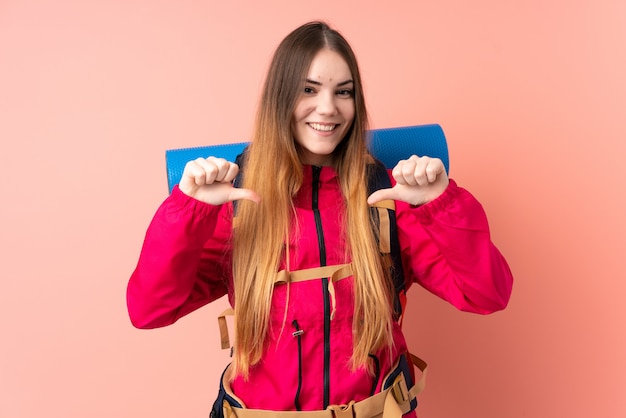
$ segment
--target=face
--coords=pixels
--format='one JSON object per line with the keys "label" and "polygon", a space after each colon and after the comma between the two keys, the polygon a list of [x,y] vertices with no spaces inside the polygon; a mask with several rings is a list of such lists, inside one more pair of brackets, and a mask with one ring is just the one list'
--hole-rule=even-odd
{"label": "face", "polygon": [[295,109],[292,121],[292,131],[296,142],[300,145],[302,163],[319,166],[332,165],[333,161],[333,152],[344,137],[352,124],[355,114],[354,93],[354,85],[351,72],[346,62],[337,52],[322,48],[315,56],[308,71],[304,88]]}

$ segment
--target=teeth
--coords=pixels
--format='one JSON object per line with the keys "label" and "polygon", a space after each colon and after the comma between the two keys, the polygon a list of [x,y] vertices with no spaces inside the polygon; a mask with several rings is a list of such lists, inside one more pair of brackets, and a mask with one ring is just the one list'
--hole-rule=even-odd
{"label": "teeth", "polygon": [[326,125],[315,123],[311,123],[309,124],[313,129],[321,131],[331,131],[335,129],[337,125]]}

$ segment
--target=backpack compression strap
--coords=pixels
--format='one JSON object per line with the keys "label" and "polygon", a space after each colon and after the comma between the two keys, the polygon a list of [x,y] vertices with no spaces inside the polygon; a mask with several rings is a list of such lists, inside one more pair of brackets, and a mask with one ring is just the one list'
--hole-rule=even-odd
{"label": "backpack compression strap", "polygon": [[[289,272],[284,269],[278,272],[274,281],[274,285],[280,285],[318,279],[324,277],[328,277],[328,288],[331,299],[332,312],[331,313],[331,320],[334,315],[336,304],[334,285],[335,282],[350,276],[353,274],[351,262],[346,264],[325,266],[299,270]],[[226,316],[234,316],[234,309],[228,308],[218,316],[218,323],[220,335],[221,349],[230,349],[231,347],[227,321]]]}

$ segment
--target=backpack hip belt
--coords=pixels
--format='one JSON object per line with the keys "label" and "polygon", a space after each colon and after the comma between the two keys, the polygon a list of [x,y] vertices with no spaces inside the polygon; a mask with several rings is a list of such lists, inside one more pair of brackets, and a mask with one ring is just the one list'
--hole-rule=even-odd
{"label": "backpack hip belt", "polygon": [[[252,409],[246,408],[243,402],[230,390],[231,366],[227,367],[222,376],[220,388],[220,395],[211,415],[212,418],[364,418],[400,418],[405,414],[413,410],[417,405],[416,397],[424,388],[427,369],[427,363],[410,353],[402,354],[392,371],[385,378],[384,389],[380,392],[359,402],[352,401],[345,405],[330,405],[326,410],[306,411],[279,411]],[[407,371],[409,361],[422,372],[419,381],[413,385],[410,375]]]}

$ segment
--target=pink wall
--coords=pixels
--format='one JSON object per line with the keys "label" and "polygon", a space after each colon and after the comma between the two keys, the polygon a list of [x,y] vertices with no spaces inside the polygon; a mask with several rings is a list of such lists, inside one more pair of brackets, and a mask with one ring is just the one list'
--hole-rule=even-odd
{"label": "pink wall", "polygon": [[509,260],[517,280],[509,310],[487,318],[461,313],[419,290],[412,291],[411,318],[404,323],[413,348],[432,363],[430,382],[421,399],[421,417],[508,418],[537,417],[626,417],[626,361],[624,248],[626,232],[624,179],[626,90],[626,3],[621,0],[504,2],[500,0],[416,2],[252,1],[227,2],[122,0],[63,1],[5,0],[0,2],[0,118],[2,201],[0,208],[0,318],[0,417],[206,417],[226,355],[218,349],[215,316],[225,304],[223,300],[165,329],[143,332],[131,328],[125,312],[124,291],[151,215],[166,193],[164,149],[248,138],[261,80],[274,45],[291,29],[309,19],[324,18],[337,26],[352,42],[362,65],[374,127],[440,122],[446,131],[451,151],[452,176],[478,196],[489,213],[494,239]]}

